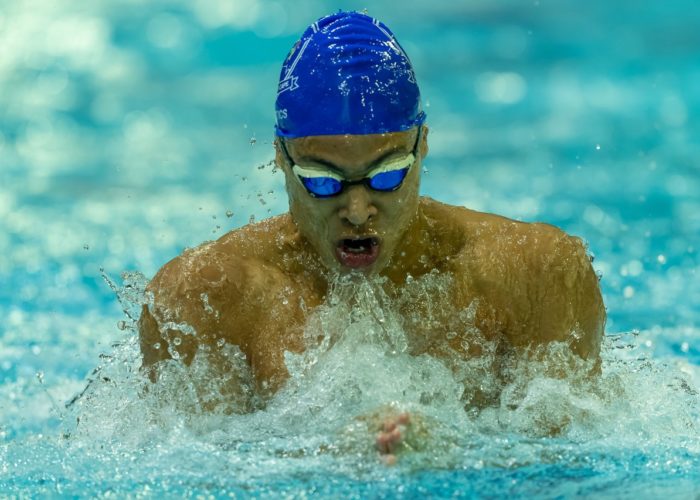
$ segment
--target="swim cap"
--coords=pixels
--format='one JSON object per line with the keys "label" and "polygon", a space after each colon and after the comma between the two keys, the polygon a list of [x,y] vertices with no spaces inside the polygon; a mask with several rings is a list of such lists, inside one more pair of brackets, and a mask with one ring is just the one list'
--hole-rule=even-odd
{"label": "swim cap", "polygon": [[358,12],[339,12],[320,19],[308,27],[289,53],[282,66],[276,102],[276,135],[289,138],[319,135],[387,133],[406,130],[423,123],[425,116],[420,104],[420,94],[410,60],[389,29],[377,20]]}

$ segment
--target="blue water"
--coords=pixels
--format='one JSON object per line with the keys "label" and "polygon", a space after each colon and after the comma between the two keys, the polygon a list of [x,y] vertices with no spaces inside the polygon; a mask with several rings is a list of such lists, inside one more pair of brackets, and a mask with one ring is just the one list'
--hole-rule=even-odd
{"label": "blue water", "polygon": [[[404,1],[398,9],[388,1],[356,2],[217,0],[137,2],[0,1],[0,496],[116,496],[411,497],[679,497],[692,498],[700,493],[700,353],[698,261],[700,214],[700,10],[693,0],[643,3],[635,1]],[[431,129],[421,192],[437,199],[522,220],[550,222],[587,240],[609,313],[602,379],[587,385],[547,377],[547,366],[515,366],[516,379],[504,391],[512,400],[477,416],[464,414],[449,397],[426,408],[410,392],[404,401],[394,380],[449,396],[457,387],[431,360],[387,359],[375,346],[352,346],[382,366],[375,371],[333,352],[264,412],[247,416],[191,415],[188,398],[144,397],[132,321],[140,288],[148,277],[182,250],[242,225],[287,210],[282,175],[270,166],[274,97],[279,65],[297,36],[313,19],[340,7],[363,9],[390,25],[415,64]],[[386,469],[352,429],[352,417],[382,397],[424,412],[436,428],[431,445]],[[330,374],[360,388],[359,404],[339,384],[312,382]],[[543,433],[548,418],[569,422],[558,436]],[[65,406],[90,380],[95,380],[87,396],[67,410]],[[328,442],[341,442],[339,453],[318,453]],[[193,375],[172,369],[173,385]],[[382,381],[372,393],[363,374]],[[410,377],[425,370],[431,374],[422,382]],[[327,312],[342,323],[342,310]]]}

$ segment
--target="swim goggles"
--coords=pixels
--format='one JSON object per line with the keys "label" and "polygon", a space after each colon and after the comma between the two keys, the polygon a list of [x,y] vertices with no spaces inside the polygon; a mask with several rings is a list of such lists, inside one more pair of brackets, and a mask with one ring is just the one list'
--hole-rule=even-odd
{"label": "swim goggles", "polygon": [[280,139],[281,146],[295,176],[311,196],[319,198],[327,198],[336,196],[342,193],[344,189],[352,185],[363,184],[375,191],[384,192],[396,191],[402,184],[410,169],[416,162],[417,149],[420,142],[422,127],[419,127],[415,145],[412,152],[405,156],[391,160],[374,168],[362,179],[351,181],[332,171],[318,167],[305,167],[294,163],[286,148],[284,139]]}

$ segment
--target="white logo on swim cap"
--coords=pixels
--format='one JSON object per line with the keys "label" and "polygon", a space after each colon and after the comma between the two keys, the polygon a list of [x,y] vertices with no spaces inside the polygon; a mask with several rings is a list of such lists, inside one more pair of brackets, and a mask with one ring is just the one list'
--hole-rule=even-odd
{"label": "white logo on swim cap", "polygon": [[293,91],[299,88],[298,77],[294,76],[293,73],[298,63],[310,42],[311,42],[310,36],[303,44],[298,52],[278,86],[278,96],[285,91]]}

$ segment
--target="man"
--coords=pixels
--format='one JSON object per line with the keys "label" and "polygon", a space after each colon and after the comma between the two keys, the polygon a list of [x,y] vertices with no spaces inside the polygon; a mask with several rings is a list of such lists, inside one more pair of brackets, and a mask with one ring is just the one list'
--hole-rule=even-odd
{"label": "man", "polygon": [[[449,277],[450,312],[432,317],[429,325],[407,321],[404,327],[412,342],[411,353],[439,356],[479,356],[478,342],[463,342],[466,332],[497,343],[501,351],[524,349],[556,341],[569,343],[573,352],[595,364],[606,320],[597,278],[581,241],[549,225],[520,223],[502,217],[447,205],[419,195],[421,164],[428,152],[428,131],[413,70],[408,57],[385,25],[363,14],[341,12],[321,19],[309,27],[288,55],[282,69],[277,95],[276,163],[284,172],[290,212],[231,232],[217,240],[187,251],[163,267],[150,284],[153,302],[144,308],[139,324],[144,365],[155,379],[159,361],[175,357],[189,365],[198,351],[212,352],[225,343],[240,347],[253,375],[253,392],[263,398],[275,393],[289,378],[283,353],[305,351],[304,329],[311,312],[324,303],[331,280],[346,274],[383,277],[388,294],[399,297],[406,284],[434,271]],[[390,417],[376,443],[382,452],[391,453],[400,437],[397,429],[411,421],[406,414]],[[401,314],[421,314],[430,298],[402,298]],[[437,340],[448,328],[462,333],[452,337],[450,349],[443,349]],[[222,392],[238,397],[234,383]],[[466,394],[464,399],[478,405],[478,399]],[[458,314],[471,307],[474,315]],[[229,366],[221,359],[221,372]]]}

